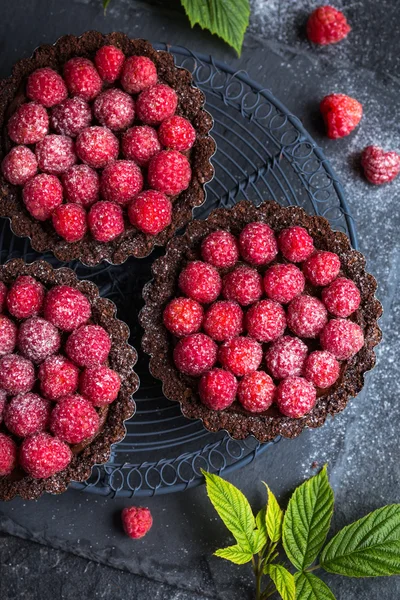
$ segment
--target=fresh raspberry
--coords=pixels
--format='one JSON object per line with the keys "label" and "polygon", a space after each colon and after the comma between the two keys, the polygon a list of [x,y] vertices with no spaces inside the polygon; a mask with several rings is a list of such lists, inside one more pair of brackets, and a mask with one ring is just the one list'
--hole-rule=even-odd
{"label": "fresh raspberry", "polygon": [[124,222],[123,213],[120,206],[111,202],[102,201],[94,204],[90,209],[88,216],[88,225],[92,235],[97,240],[103,242],[108,242],[116,238],[123,232],[125,227]]}
{"label": "fresh raspberry", "polygon": [[103,327],[96,325],[86,325],[81,327],[70,334],[65,347],[66,353],[71,360],[80,367],[95,367],[100,365],[105,362],[109,354],[111,347],[111,340],[109,335]]}
{"label": "fresh raspberry", "polygon": [[3,311],[6,301],[8,290],[7,286],[3,283],[5,282],[0,281],[0,313]]}
{"label": "fresh raspberry", "polygon": [[173,334],[178,337],[182,337],[194,333],[198,332],[201,327],[204,313],[203,307],[196,301],[189,298],[179,297],[180,298],[175,298],[168,303],[163,312],[163,322],[166,328]]}
{"label": "fresh raspberry", "polygon": [[143,167],[147,166],[153,156],[161,151],[162,147],[159,141],[156,130],[149,126],[144,125],[142,126],[136,126],[129,129],[123,134],[122,141],[122,154],[128,159],[133,160],[138,164]]}
{"label": "fresh raspberry", "polygon": [[28,393],[15,396],[7,405],[4,415],[4,422],[8,430],[15,435],[19,437],[25,437],[39,431],[43,431],[47,426],[49,422],[51,411],[51,402],[34,393]]}
{"label": "fresh raspberry", "polygon": [[77,444],[95,435],[99,427],[99,416],[95,409],[89,400],[77,394],[64,397],[57,403],[51,414],[50,429],[57,438],[70,444]]}
{"label": "fresh raspberry", "polygon": [[284,257],[291,262],[302,262],[308,258],[314,251],[314,244],[312,238],[305,229],[299,226],[294,226],[289,228],[282,230],[278,237],[278,246]]}
{"label": "fresh raspberry", "polygon": [[251,306],[246,315],[245,325],[249,335],[261,342],[271,342],[283,335],[286,327],[286,317],[285,312],[282,306],[276,302],[272,300],[265,299],[258,302]]}
{"label": "fresh raspberry", "polygon": [[35,176],[26,183],[23,189],[23,200],[26,207],[30,214],[36,219],[43,222],[49,218],[56,207],[62,203],[63,195],[63,188],[58,178],[53,175],[43,173]]}
{"label": "fresh raspberry", "polygon": [[99,177],[96,171],[88,166],[83,164],[82,164],[72,166],[62,177],[62,181],[64,188],[65,197],[67,201],[79,204],[86,208],[90,206],[99,199],[100,182]]}
{"label": "fresh raspberry", "polygon": [[57,175],[63,173],[75,164],[76,160],[76,156],[74,150],[74,143],[70,137],[62,135],[51,134],[44,137],[36,146],[35,152],[38,163],[39,169],[44,172]]}
{"label": "fresh raspberry", "polygon": [[0,356],[6,355],[11,353],[14,349],[16,344],[17,334],[17,328],[14,322],[4,315],[0,314]]}
{"label": "fresh raspberry", "polygon": [[54,229],[62,238],[71,243],[81,240],[84,236],[87,230],[86,217],[86,212],[84,208],[78,204],[69,203],[71,204],[62,204],[55,209],[52,215],[52,221]]}
{"label": "fresh raspberry", "polygon": [[202,241],[201,250],[203,260],[218,268],[224,268],[233,267],[239,259],[239,253],[238,244],[236,238],[229,232],[219,230],[211,233]]}
{"label": "fresh raspberry", "polygon": [[213,266],[201,261],[193,261],[188,263],[186,267],[182,271],[179,276],[179,286],[182,292],[189,297],[201,303],[210,303],[215,301],[221,292],[221,279],[219,273]]}
{"label": "fresh raspberry", "polygon": [[59,285],[50,289],[46,296],[44,306],[44,318],[63,331],[71,331],[86,323],[91,315],[91,308],[89,300],[78,289],[64,285]]}
{"label": "fresh raspberry", "polygon": [[118,131],[127,128],[133,122],[135,114],[135,106],[132,97],[123,91],[116,88],[112,88],[101,93],[95,100],[93,106],[94,114],[96,118],[102,125],[107,127],[114,131]]}
{"label": "fresh raspberry", "polygon": [[340,372],[340,365],[333,355],[326,351],[317,351],[319,350],[313,352],[307,357],[304,368],[304,374],[305,378],[317,387],[325,389],[333,385],[338,379]]}
{"label": "fresh raspberry", "polygon": [[242,376],[257,370],[260,365],[262,358],[262,349],[261,344],[249,337],[237,337],[227,341],[219,348],[218,359],[224,368],[230,371],[237,376]]}
{"label": "fresh raspberry", "polygon": [[11,117],[8,123],[8,134],[12,141],[18,144],[34,144],[40,141],[48,133],[49,123],[49,118],[46,109],[41,105],[31,101],[30,103],[22,104]]}
{"label": "fresh raspberry", "polygon": [[111,83],[117,80],[120,76],[125,58],[124,53],[117,47],[110,45],[100,47],[95,56],[94,63],[101,78],[108,83]]}
{"label": "fresh raspberry", "polygon": [[236,337],[243,331],[243,312],[239,305],[235,302],[229,301],[219,301],[209,307],[205,315],[203,323],[203,327],[206,334],[216,341],[225,341],[231,338]]}
{"label": "fresh raspberry", "polygon": [[82,374],[80,380],[80,393],[84,396],[95,406],[103,406],[112,403],[117,397],[121,386],[121,382],[119,374],[106,366],[105,365],[87,369]]}
{"label": "fresh raspberry", "polygon": [[335,316],[342,317],[347,317],[359,308],[361,298],[360,293],[354,282],[346,278],[338,278],[327,287],[322,290],[322,300],[329,312]]}
{"label": "fresh raspberry", "polygon": [[303,370],[305,360],[308,353],[308,349],[305,343],[298,338],[289,336],[283,336],[270,346],[265,355],[266,364],[269,372],[276,379],[284,379],[288,377],[301,375]]}
{"label": "fresh raspberry", "polygon": [[138,95],[136,106],[137,116],[143,123],[151,125],[157,125],[174,114],[178,103],[178,98],[176,92],[169,86],[162,84],[158,84],[146,89]]}
{"label": "fresh raspberry", "polygon": [[58,134],[65,135],[72,137],[76,137],[81,131],[90,125],[92,118],[91,110],[89,104],[81,98],[76,97],[66,99],[66,100],[52,109],[50,123],[51,121],[51,126]]}
{"label": "fresh raspberry", "polygon": [[85,129],[79,133],[76,143],[76,153],[81,160],[92,168],[103,168],[109,163],[117,158],[119,151],[119,143],[117,139],[110,129],[98,126],[93,126]]}
{"label": "fresh raspberry", "polygon": [[274,399],[276,388],[270,376],[262,371],[255,371],[244,376],[240,382],[238,388],[237,393],[239,401],[248,412],[257,413],[265,411],[270,407]]}
{"label": "fresh raspberry", "polygon": [[262,277],[256,270],[246,266],[240,266],[224,276],[222,283],[222,295],[228,300],[232,300],[237,302],[243,306],[249,305],[259,300],[263,293],[262,286]]}
{"label": "fresh raspberry", "polygon": [[25,276],[21,275],[16,279],[8,293],[7,298],[7,308],[11,315],[19,319],[24,319],[38,314],[41,310],[44,298],[44,289],[41,283],[30,276]]}
{"label": "fresh raspberry", "polygon": [[3,414],[7,398],[7,394],[6,394],[5,390],[0,390],[0,424],[2,423],[3,419]]}
{"label": "fresh raspberry", "polygon": [[125,91],[131,94],[137,94],[145,89],[155,85],[157,82],[157,72],[156,67],[152,60],[144,56],[131,56],[125,60],[122,68],[121,79],[121,84]]}
{"label": "fresh raspberry", "polygon": [[123,509],[121,514],[123,527],[126,534],[133,539],[139,539],[145,536],[152,526],[153,520],[149,509],[142,507],[130,507]]}
{"label": "fresh raspberry", "polygon": [[315,44],[326,45],[339,42],[345,38],[351,30],[344,14],[330,5],[319,7],[312,12],[308,19],[307,26],[307,35],[309,40]]}
{"label": "fresh raspberry", "polygon": [[266,264],[272,261],[278,253],[278,247],[274,232],[267,224],[259,222],[247,224],[239,235],[239,245],[240,253],[244,260],[252,264],[257,266]]}
{"label": "fresh raspberry", "polygon": [[361,164],[364,170],[365,176],[370,183],[377,185],[387,183],[395,179],[400,174],[400,156],[397,152],[391,151],[385,152],[382,148],[375,146],[368,146],[363,150],[361,158]]}
{"label": "fresh raspberry", "polygon": [[305,279],[303,273],[295,265],[289,264],[277,264],[270,267],[266,272],[264,276],[264,286],[267,296],[272,300],[285,304],[289,303],[294,298],[303,292],[305,284]]}
{"label": "fresh raspberry", "polygon": [[233,374],[225,370],[216,368],[204,374],[201,379],[198,388],[199,395],[201,400],[206,406],[212,410],[223,410],[232,404],[236,397],[237,385],[237,381]]}
{"label": "fresh raspberry", "polygon": [[26,89],[27,96],[32,100],[46,107],[51,107],[61,102],[67,98],[68,94],[67,88],[63,79],[57,72],[50,68],[44,67],[34,71],[28,78]]}
{"label": "fresh raspberry", "polygon": [[340,270],[341,264],[338,255],[334,253],[326,251],[319,251],[310,256],[303,265],[303,271],[306,278],[315,286],[325,286],[331,283],[337,276]]}
{"label": "fresh raspberry", "polygon": [[213,368],[217,358],[217,346],[213,340],[206,335],[201,333],[195,333],[179,340],[174,350],[173,356],[176,367],[182,372],[191,376],[199,376]]}
{"label": "fresh raspberry", "polygon": [[13,471],[17,464],[17,447],[15,443],[11,438],[0,431],[0,476],[4,476],[8,475]]}
{"label": "fresh raspberry", "polygon": [[2,172],[6,180],[15,185],[23,185],[37,173],[37,162],[35,154],[28,148],[24,146],[17,146],[12,148],[3,160],[1,166]]}
{"label": "fresh raspberry", "polygon": [[45,319],[38,317],[33,317],[23,322],[20,326],[18,334],[18,348],[25,357],[35,363],[39,363],[49,356],[57,352],[60,346],[60,336],[57,328]]}
{"label": "fresh raspberry", "polygon": [[172,205],[168,197],[163,193],[153,190],[146,190],[136,196],[128,208],[128,216],[131,223],[138,229],[146,234],[152,235],[156,235],[165,229],[171,223],[172,215]]}
{"label": "fresh raspberry", "polygon": [[343,94],[332,94],[327,96],[321,101],[320,108],[327,130],[328,137],[332,139],[340,138],[349,135],[359,123],[362,117],[363,112],[362,105],[355,99]]}
{"label": "fresh raspberry", "polygon": [[276,400],[279,409],[282,414],[288,417],[295,418],[300,418],[309,412],[314,406],[316,402],[316,389],[312,384],[302,377],[289,377],[280,383],[277,389]]}
{"label": "fresh raspberry", "polygon": [[88,59],[81,57],[75,57],[66,62],[64,69],[64,78],[71,96],[79,96],[88,102],[97,96],[101,90],[102,86],[102,81],[93,63]]}
{"label": "fresh raspberry", "polygon": [[194,144],[196,137],[196,132],[189,120],[177,115],[175,115],[163,121],[158,131],[159,140],[164,147],[175,150],[182,151],[189,150]]}
{"label": "fresh raspberry", "polygon": [[64,396],[74,393],[78,387],[79,370],[75,365],[62,355],[54,355],[47,358],[40,366],[38,375],[40,382],[41,393],[48,399],[55,401]]}
{"label": "fresh raspberry", "polygon": [[287,324],[291,331],[300,337],[309,338],[316,338],[327,322],[328,316],[325,306],[318,298],[312,296],[302,295],[294,298],[288,306],[287,313]]}
{"label": "fresh raspberry", "polygon": [[103,199],[112,202],[122,205],[128,204],[141,190],[143,186],[143,176],[140,167],[132,161],[124,160],[118,160],[107,165],[102,174],[100,184],[101,195]]}
{"label": "fresh raspberry", "polygon": [[72,452],[67,444],[45,432],[39,432],[25,439],[22,444],[20,450],[20,462],[23,469],[32,477],[36,479],[41,479],[48,478],[66,468],[72,459]]}
{"label": "fresh raspberry", "polygon": [[184,155],[174,150],[166,150],[158,153],[150,160],[148,171],[148,180],[150,187],[170,195],[175,195],[180,193],[188,187],[190,182],[192,173],[189,161]]}
{"label": "fresh raspberry", "polygon": [[344,319],[332,319],[327,324],[321,333],[320,340],[322,348],[335,356],[339,360],[346,360],[352,357],[360,351],[364,344],[364,336],[361,328],[357,323]]}
{"label": "fresh raspberry", "polygon": [[0,358],[0,387],[10,394],[15,394],[29,392],[33,387],[35,379],[35,371],[32,362],[19,355],[13,354],[9,354]]}

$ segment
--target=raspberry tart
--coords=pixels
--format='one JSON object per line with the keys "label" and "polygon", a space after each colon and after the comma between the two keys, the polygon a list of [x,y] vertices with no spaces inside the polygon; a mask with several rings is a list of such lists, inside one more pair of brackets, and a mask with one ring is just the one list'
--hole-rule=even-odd
{"label": "raspberry tart", "polygon": [[30,58],[16,62],[11,77],[0,83],[0,123],[2,131],[0,147],[0,216],[10,217],[14,234],[30,237],[33,248],[40,252],[51,250],[60,261],[78,260],[91,267],[105,260],[118,265],[131,256],[146,257],[156,245],[164,245],[174,232],[190,221],[193,208],[202,204],[205,198],[204,185],[214,175],[210,160],[216,146],[209,134],[213,119],[203,108],[205,100],[201,91],[194,86],[189,71],[175,66],[171,53],[155,50],[146,40],[130,39],[122,33],[102,34],[88,31],[80,37],[64,36],[53,46],[40,46]]}
{"label": "raspberry tart", "polygon": [[42,261],[27,264],[16,258],[0,266],[0,499],[8,500],[18,495],[25,499],[35,499],[44,492],[63,493],[70,481],[84,481],[89,477],[92,465],[104,463],[108,459],[112,444],[121,440],[125,434],[124,421],[134,413],[134,404],[131,397],[138,387],[138,378],[133,369],[138,354],[128,344],[129,328],[115,317],[115,304],[99,296],[98,288],[91,282],[78,280],[74,272],[68,268],[53,269],[49,263]]}
{"label": "raspberry tart", "polygon": [[304,427],[320,427],[329,415],[334,415],[344,409],[350,397],[356,396],[363,386],[365,373],[375,365],[374,348],[382,337],[377,321],[383,310],[375,297],[376,281],[365,269],[365,258],[352,248],[346,235],[332,230],[326,218],[307,215],[302,208],[281,206],[267,201],[258,208],[243,200],[230,210],[218,208],[204,221],[191,222],[183,235],[170,241],[165,255],[153,263],[154,279],[144,289],[145,306],[141,313],[141,322],[145,331],[142,342],[144,350],[151,355],[150,368],[153,375],[162,380],[165,396],[180,403],[183,414],[188,417],[201,419],[209,431],[226,430],[233,438],[242,439],[251,434],[264,443],[280,435],[291,438],[300,434]]}

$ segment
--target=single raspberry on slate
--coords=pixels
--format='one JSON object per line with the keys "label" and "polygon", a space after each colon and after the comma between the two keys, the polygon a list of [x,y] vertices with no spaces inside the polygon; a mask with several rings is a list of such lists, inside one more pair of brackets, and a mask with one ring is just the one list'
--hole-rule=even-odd
{"label": "single raspberry on slate", "polygon": [[16,445],[12,438],[1,432],[0,433],[0,476],[5,476],[10,474],[14,469],[17,465],[17,454],[18,450]]}
{"label": "single raspberry on slate", "polygon": [[269,263],[274,259],[278,252],[278,247],[274,232],[267,224],[259,222],[256,222],[247,224],[239,235],[239,247],[240,253],[244,260],[257,266]]}
{"label": "single raspberry on slate", "polygon": [[204,238],[201,245],[201,251],[203,260],[218,268],[226,268],[234,266],[238,260],[239,254],[238,244],[236,238],[229,232],[219,230],[211,233]]}
{"label": "single raspberry on slate", "polygon": [[41,479],[48,478],[66,468],[71,461],[73,456],[69,446],[59,439],[45,432],[40,432],[30,436],[23,441],[20,450],[20,463],[23,469],[32,477],[36,479]]}
{"label": "single raspberry on slate", "polygon": [[125,91],[131,94],[137,94],[145,89],[155,85],[157,82],[157,72],[156,67],[152,60],[144,56],[132,56],[127,58],[123,64],[121,76],[121,84]]}
{"label": "single raspberry on slate", "polygon": [[49,356],[57,352],[60,346],[60,335],[56,327],[46,320],[39,317],[32,317],[21,323],[18,333],[18,348],[23,355],[35,363],[39,363]]}
{"label": "single raspberry on slate", "polygon": [[321,347],[332,354],[339,360],[346,360],[352,357],[360,351],[364,344],[364,337],[362,329],[357,323],[344,319],[332,319],[327,324],[322,331],[320,337]]}
{"label": "single raspberry on slate", "polygon": [[247,337],[236,337],[225,342],[219,347],[218,359],[224,368],[230,371],[237,376],[242,376],[257,370],[261,363],[262,357],[262,346],[254,339]]}
{"label": "single raspberry on slate", "polygon": [[308,19],[307,26],[307,35],[309,40],[315,44],[326,45],[339,42],[345,38],[351,30],[345,16],[342,12],[331,6],[328,5],[319,7],[312,12]]}
{"label": "single raspberry on slate", "polygon": [[135,114],[135,106],[132,97],[128,94],[116,88],[112,88],[101,93],[95,100],[93,106],[94,114],[96,118],[102,125],[107,127],[114,131],[119,131],[126,128],[133,122]]}
{"label": "single raspberry on slate", "polygon": [[100,242],[108,242],[119,236],[125,229],[123,214],[122,210],[120,206],[111,202],[102,201],[94,204],[90,209],[87,220],[90,231],[93,237]]}
{"label": "single raspberry on slate", "polygon": [[143,176],[140,168],[135,162],[126,160],[118,160],[106,166],[102,173],[100,183],[100,190],[102,198],[110,202],[114,202],[121,205],[127,205],[141,190],[143,186]]}
{"label": "single raspberry on slate", "polygon": [[52,287],[47,293],[44,304],[44,318],[63,331],[71,331],[79,327],[87,322],[91,315],[91,309],[90,302],[82,292],[75,288],[64,285],[61,285]]}
{"label": "single raspberry on slate", "polygon": [[157,125],[174,114],[178,103],[178,98],[176,92],[169,86],[162,84],[158,84],[147,88],[138,96],[136,104],[136,111],[138,119],[144,123],[150,125]]}
{"label": "single raspberry on slate", "polygon": [[121,514],[123,527],[126,534],[133,539],[139,539],[145,536],[152,526],[153,520],[149,509],[142,507],[130,507],[123,509]]}
{"label": "single raspberry on slate", "polygon": [[86,101],[79,97],[74,97],[72,98],[68,98],[60,104],[52,108],[50,122],[52,127],[58,134],[65,135],[72,137],[76,137],[81,131],[89,126],[92,120],[92,115],[90,106]]}
{"label": "single raspberry on slate", "polygon": [[8,289],[4,282],[0,281],[0,314],[3,310],[6,302],[7,292],[8,294]]}
{"label": "single raspberry on slate", "polygon": [[205,334],[199,333],[195,333],[179,340],[173,352],[173,356],[176,367],[182,372],[191,376],[199,376],[208,371],[214,366],[217,358],[217,346],[213,340]]}
{"label": "single raspberry on slate", "polygon": [[62,397],[70,394],[76,391],[78,387],[79,370],[75,365],[62,355],[54,355],[48,357],[40,366],[38,376],[40,381],[41,393],[47,398],[51,400],[57,400]]}
{"label": "single raspberry on slate", "polygon": [[236,302],[230,301],[219,301],[209,307],[204,317],[203,324],[203,329],[210,337],[216,341],[224,341],[237,336],[243,331],[243,312],[240,306]]}
{"label": "single raspberry on slate", "polygon": [[50,68],[45,67],[36,70],[28,77],[26,89],[27,96],[32,100],[37,102],[46,107],[51,107],[61,102],[67,98],[68,94],[67,88],[63,79],[57,72]]}
{"label": "single raspberry on slate", "polygon": [[86,216],[86,212],[84,208],[78,204],[71,203],[69,204],[63,204],[59,206],[53,211],[52,218],[53,227],[58,234],[69,243],[76,242],[82,239],[87,231]]}
{"label": "single raspberry on slate", "polygon": [[359,308],[361,298],[360,293],[354,282],[346,278],[340,277],[335,280],[327,287],[322,290],[322,300],[329,312],[335,316],[342,317],[347,317]]}
{"label": "single raspberry on slate", "polygon": [[267,296],[272,300],[285,304],[289,303],[294,298],[303,292],[305,284],[305,279],[301,270],[294,265],[290,264],[277,264],[270,267],[266,272],[264,276],[264,286]]}
{"label": "single raspberry on slate", "polygon": [[65,349],[68,357],[76,364],[81,367],[95,367],[100,365],[105,362],[109,354],[111,347],[111,340],[109,335],[105,329],[97,325],[84,325],[71,333],[66,343]]}
{"label": "single raspberry on slate", "polygon": [[262,286],[262,277],[256,270],[246,266],[240,266],[223,277],[222,286],[222,295],[228,300],[232,300],[237,302],[243,306],[246,306],[259,300],[263,293]]}
{"label": "single raspberry on slate", "polygon": [[325,286],[331,283],[336,278],[339,273],[341,266],[340,260],[337,254],[326,251],[317,251],[307,259],[303,266],[303,272],[306,278],[315,286]]}
{"label": "single raspberry on slate", "polygon": [[20,275],[16,279],[8,293],[7,298],[7,308],[11,315],[19,319],[24,319],[38,314],[42,308],[44,297],[44,289],[41,283],[30,276]]}
{"label": "single raspberry on slate", "polygon": [[261,342],[271,342],[283,335],[286,327],[286,316],[283,307],[278,303],[272,300],[265,299],[258,302],[251,306],[246,315],[245,322],[245,326],[249,335]]}
{"label": "single raspberry on slate", "polygon": [[272,404],[275,396],[276,388],[270,376],[262,371],[255,371],[245,375],[240,382],[237,391],[238,400],[247,411],[256,413],[266,411]]}
{"label": "single raspberry on slate", "polygon": [[307,357],[304,368],[304,374],[305,378],[317,387],[325,389],[333,385],[338,379],[340,372],[340,365],[333,355],[326,351],[317,350],[313,352]]}
{"label": "single raspberry on slate", "polygon": [[215,301],[221,292],[221,279],[219,273],[213,266],[201,261],[193,261],[188,263],[186,267],[180,272],[178,284],[182,292],[189,297],[201,303],[207,304]]}
{"label": "single raspberry on slate", "polygon": [[128,208],[128,217],[131,223],[138,229],[148,235],[156,235],[165,229],[171,223],[172,215],[172,205],[168,197],[163,193],[153,190],[145,190],[134,198]]}
{"label": "single raspberry on slate", "polygon": [[265,357],[267,368],[271,375],[276,379],[284,379],[288,377],[301,375],[308,352],[307,345],[298,338],[289,336],[283,336],[270,346],[266,353]]}
{"label": "single raspberry on slate", "polygon": [[300,418],[309,412],[314,406],[316,402],[316,389],[312,384],[302,377],[289,377],[281,382],[277,388],[276,401],[279,409],[282,414],[288,417],[295,418]]}
{"label": "single raspberry on slate", "polygon": [[3,413],[5,405],[7,399],[7,395],[5,391],[6,390],[0,390],[0,423],[2,423],[3,419]]}
{"label": "single raspberry on slate", "polygon": [[168,303],[163,312],[163,322],[166,328],[173,334],[178,337],[182,337],[194,333],[198,332],[201,327],[204,313],[203,307],[196,301],[190,298],[178,297],[180,298],[175,298]]}
{"label": "single raspberry on slate", "polygon": [[284,257],[291,262],[302,262],[308,258],[314,251],[314,244],[312,238],[304,228],[299,226],[294,226],[289,228],[282,230],[278,237],[278,246]]}
{"label": "single raspberry on slate", "polygon": [[4,414],[4,422],[8,430],[15,435],[19,437],[26,437],[39,431],[45,430],[50,420],[51,408],[51,402],[34,393],[27,393],[14,396],[7,405]]}
{"label": "single raspberry on slate", "polygon": [[33,363],[20,355],[13,354],[9,354],[0,358],[0,385],[8,394],[16,394],[30,391],[34,385],[35,377],[35,372]]}
{"label": "single raspberry on slate", "polygon": [[36,175],[37,171],[37,160],[35,154],[28,148],[24,146],[17,146],[12,148],[10,152],[4,158],[1,165],[2,172],[6,180],[15,185],[23,185],[30,179]]}
{"label": "single raspberry on slate", "polygon": [[41,105],[34,102],[30,102],[21,105],[10,118],[8,122],[8,134],[12,141],[18,144],[34,144],[40,141],[48,133],[49,125],[49,118],[46,109]]}
{"label": "single raspberry on slate", "polygon": [[65,173],[62,176],[62,181],[64,188],[65,197],[67,201],[79,204],[86,208],[90,206],[99,199],[100,183],[99,176],[95,170],[84,164],[79,164],[72,167]]}
{"label": "single raspberry on slate", "polygon": [[159,140],[164,147],[175,150],[182,151],[189,150],[194,144],[196,137],[196,132],[189,120],[177,115],[175,115],[162,122],[158,131]]}
{"label": "single raspberry on slate", "polygon": [[11,353],[14,349],[16,344],[17,334],[17,327],[14,322],[4,315],[0,314],[0,356],[6,355]]}
{"label": "single raspberry on slate", "polygon": [[89,400],[77,394],[64,397],[57,403],[52,412],[50,423],[50,428],[53,434],[61,440],[71,444],[77,444],[95,435],[99,427],[99,415]]}
{"label": "single raspberry on slate", "polygon": [[44,172],[58,175],[66,171],[75,164],[76,158],[73,141],[70,137],[62,135],[51,134],[44,137],[41,141],[36,144],[35,152],[38,163],[39,169]]}
{"label": "single raspberry on slate", "polygon": [[380,147],[371,145],[364,149],[361,156],[361,164],[363,168],[366,179],[372,184],[379,185],[392,181],[400,174],[400,156],[397,152],[391,151],[386,152]]}
{"label": "single raspberry on slate", "polygon": [[159,141],[157,133],[155,129],[146,125],[141,126],[136,126],[129,129],[123,134],[121,143],[123,155],[128,159],[133,160],[138,164],[143,167],[147,166],[153,156],[161,151],[162,147]]}
{"label": "single raspberry on slate", "polygon": [[42,173],[35,176],[26,183],[23,189],[23,200],[26,207],[30,214],[36,219],[40,221],[46,221],[50,216],[55,208],[62,203],[63,197],[63,188],[58,178],[54,175]]}
{"label": "single raspberry on slate", "polygon": [[320,104],[320,108],[326,127],[328,137],[332,139],[340,138],[349,135],[359,123],[362,117],[363,112],[362,105],[355,99],[343,94],[332,94],[325,97]]}
{"label": "single raspberry on slate", "polygon": [[170,195],[175,195],[180,193],[188,187],[190,182],[192,173],[189,161],[184,155],[174,150],[166,150],[158,153],[150,161],[148,169],[148,180],[150,187]]}
{"label": "single raspberry on slate", "polygon": [[327,322],[328,318],[328,314],[324,305],[318,298],[312,296],[302,295],[292,300],[288,306],[287,311],[287,324],[291,331],[300,337],[309,338],[316,338]]}
{"label": "single raspberry on slate", "polygon": [[103,168],[118,157],[119,149],[119,142],[111,130],[105,127],[95,126],[88,127],[80,132],[77,138],[75,150],[78,157],[86,164],[93,168]]}
{"label": "single raspberry on slate", "polygon": [[117,398],[121,386],[121,382],[119,374],[106,366],[102,365],[97,367],[85,369],[80,378],[80,393],[84,396],[95,406],[102,406],[110,404]]}
{"label": "single raspberry on slate", "polygon": [[201,401],[209,408],[213,410],[223,410],[232,404],[236,397],[237,385],[237,381],[233,374],[223,369],[216,368],[209,371],[202,376],[198,388]]}
{"label": "single raspberry on slate", "polygon": [[94,63],[101,78],[108,83],[111,83],[117,80],[120,76],[125,58],[124,53],[117,47],[110,45],[100,47],[95,56]]}
{"label": "single raspberry on slate", "polygon": [[64,66],[64,77],[68,90],[72,96],[78,96],[87,101],[93,100],[99,93],[102,87],[102,81],[93,63],[88,59],[81,57],[75,57],[68,60]]}

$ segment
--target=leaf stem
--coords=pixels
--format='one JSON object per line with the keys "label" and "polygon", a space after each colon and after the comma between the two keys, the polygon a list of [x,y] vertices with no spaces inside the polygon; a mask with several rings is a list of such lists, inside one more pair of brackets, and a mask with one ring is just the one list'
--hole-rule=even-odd
{"label": "leaf stem", "polygon": [[311,567],[306,569],[306,572],[311,572],[321,568],[319,564],[315,565]]}
{"label": "leaf stem", "polygon": [[262,561],[259,556],[257,563],[254,554],[252,558],[253,569],[256,579],[256,595],[255,600],[260,600],[262,599],[261,588],[261,583],[263,571],[262,566]]}

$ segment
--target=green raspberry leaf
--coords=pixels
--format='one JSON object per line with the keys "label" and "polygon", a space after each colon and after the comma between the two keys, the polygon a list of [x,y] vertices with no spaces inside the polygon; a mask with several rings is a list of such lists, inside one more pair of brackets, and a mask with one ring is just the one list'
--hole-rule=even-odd
{"label": "green raspberry leaf", "polygon": [[261,546],[260,551],[266,544],[268,540],[268,536],[266,524],[266,507],[263,507],[258,513],[256,517],[257,534],[259,542]]}
{"label": "green raspberry leaf", "polygon": [[295,600],[295,583],[294,576],[286,569],[282,565],[276,564],[269,564],[266,572],[271,578],[276,587],[277,590],[283,600]]}
{"label": "green raspberry leaf", "polygon": [[299,572],[294,575],[296,590],[296,600],[335,600],[335,597],[327,585],[320,579],[311,573],[303,572]]}
{"label": "green raspberry leaf", "polygon": [[252,552],[247,552],[242,550],[239,545],[234,545],[229,547],[217,550],[214,555],[227,560],[234,563],[239,565],[247,563],[252,560],[253,555]]}
{"label": "green raspberry leaf", "polygon": [[267,485],[268,484],[263,483],[266,485],[268,492],[268,502],[266,514],[266,525],[269,538],[273,542],[277,542],[281,539],[282,533],[282,526],[284,514],[277,501],[276,498]]}

